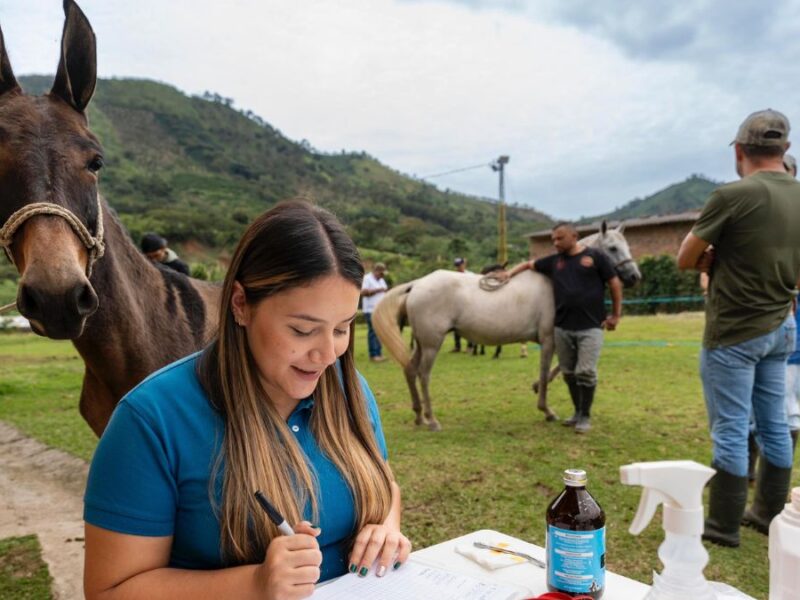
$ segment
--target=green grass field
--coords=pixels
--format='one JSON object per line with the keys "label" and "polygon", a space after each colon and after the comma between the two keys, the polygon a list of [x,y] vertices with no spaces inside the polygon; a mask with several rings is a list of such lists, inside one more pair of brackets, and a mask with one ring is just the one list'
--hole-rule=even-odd
{"label": "green grass field", "polygon": [[[600,380],[590,435],[579,436],[558,424],[544,422],[529,387],[539,359],[534,345],[529,359],[519,359],[519,346],[506,346],[501,360],[448,353],[453,341],[448,338],[432,373],[433,408],[444,429],[438,434],[415,428],[405,381],[398,366],[390,362],[375,364],[367,361],[363,326],[358,329],[357,358],[378,399],[393,467],[404,493],[404,530],[418,548],[487,527],[544,545],[544,510],[561,487],[561,470],[575,466],[589,471],[589,488],[607,512],[609,570],[649,583],[653,569],[662,569],[655,553],[662,537],[659,511],[648,529],[638,538],[626,532],[637,509],[641,489],[619,484],[619,467],[630,462],[687,458],[709,464],[710,444],[697,369],[703,319],[699,313],[664,316],[624,318],[618,332],[608,333],[600,365]],[[89,460],[95,441],[77,411],[82,365],[71,345],[44,340],[31,335],[1,335],[0,340],[0,417],[32,436]],[[711,561],[705,572],[709,579],[728,582],[757,598],[766,598],[768,583],[767,538],[745,528],[738,551],[709,546]],[[551,386],[551,405],[563,418],[572,413],[565,385],[558,379]]]}
{"label": "green grass field", "polygon": [[18,600],[49,600],[51,596],[50,587],[51,581],[46,564],[41,560],[41,548],[35,535],[11,538],[0,540],[0,598]]}

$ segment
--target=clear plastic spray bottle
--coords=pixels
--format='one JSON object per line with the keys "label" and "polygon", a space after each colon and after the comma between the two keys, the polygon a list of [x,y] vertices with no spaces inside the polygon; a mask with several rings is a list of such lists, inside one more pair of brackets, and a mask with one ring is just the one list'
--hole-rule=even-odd
{"label": "clear plastic spray bottle", "polygon": [[635,536],[644,530],[651,520],[659,504],[663,504],[663,528],[665,532],[665,541],[659,546],[658,555],[665,568],[660,575],[654,572],[654,582],[646,600],[714,600],[717,596],[703,575],[703,571],[709,560],[709,556],[701,541],[704,524],[704,513],[702,499],[703,488],[716,471],[693,461],[662,461],[627,465],[620,468],[622,484],[639,485],[644,488],[638,510],[629,531]]}

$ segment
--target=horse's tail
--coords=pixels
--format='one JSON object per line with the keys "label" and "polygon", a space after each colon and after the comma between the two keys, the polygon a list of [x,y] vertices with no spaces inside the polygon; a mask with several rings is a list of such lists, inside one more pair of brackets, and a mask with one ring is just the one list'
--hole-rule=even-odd
{"label": "horse's tail", "polygon": [[372,324],[381,342],[387,349],[390,355],[404,368],[410,363],[410,354],[401,334],[401,324],[407,320],[406,302],[414,281],[394,287],[388,291],[378,304],[372,315]]}

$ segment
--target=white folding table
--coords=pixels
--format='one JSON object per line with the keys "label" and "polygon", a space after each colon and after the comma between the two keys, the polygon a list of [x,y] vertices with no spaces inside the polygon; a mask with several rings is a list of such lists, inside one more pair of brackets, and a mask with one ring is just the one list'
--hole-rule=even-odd
{"label": "white folding table", "polygon": [[[413,561],[470,576],[483,581],[509,584],[528,589],[528,596],[535,596],[547,592],[546,577],[545,570],[529,562],[492,570],[487,569],[455,551],[457,545],[466,543],[470,545],[475,541],[492,543],[507,542],[512,549],[520,551],[545,561],[545,549],[502,533],[490,530],[481,530],[416,551],[410,555]],[[606,589],[602,600],[641,600],[647,593],[651,586],[607,571],[606,578]],[[523,593],[520,598],[527,597]]]}

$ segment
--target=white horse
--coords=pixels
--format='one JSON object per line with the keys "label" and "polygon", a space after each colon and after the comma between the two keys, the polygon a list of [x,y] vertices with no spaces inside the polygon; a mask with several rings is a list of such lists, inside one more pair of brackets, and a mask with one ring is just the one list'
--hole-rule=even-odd
{"label": "white horse", "polygon": [[[533,341],[541,345],[538,385],[538,409],[544,412],[547,421],[558,420],[547,404],[547,385],[550,379],[550,367],[554,351],[554,330],[555,308],[551,282],[547,277],[534,271],[525,271],[509,280],[507,284],[493,291],[483,290],[480,285],[481,275],[438,270],[421,278],[395,287],[386,294],[373,313],[372,322],[378,336],[390,354],[403,368],[412,399],[416,425],[427,424],[432,431],[440,430],[441,426],[433,415],[429,390],[430,376],[436,356],[447,333],[455,329],[462,336],[477,344],[496,345]],[[581,240],[581,244],[604,250],[624,285],[629,288],[642,278],[620,228],[609,231],[604,221],[599,232]],[[401,336],[401,324],[407,320],[411,327],[414,346],[413,356]],[[416,384],[417,377],[421,383],[422,401]]]}

